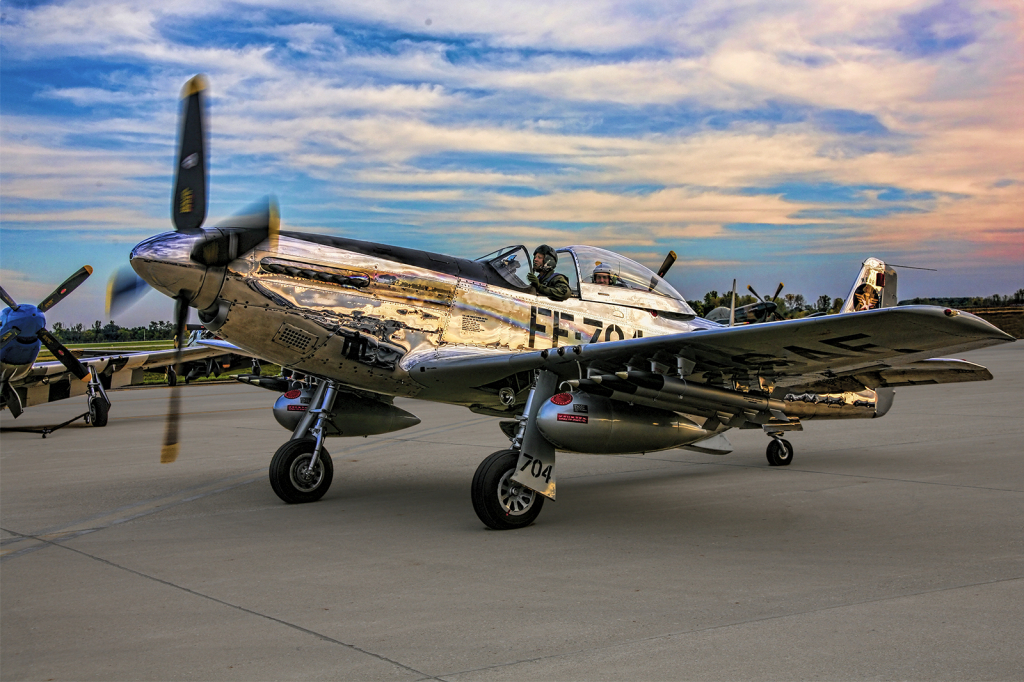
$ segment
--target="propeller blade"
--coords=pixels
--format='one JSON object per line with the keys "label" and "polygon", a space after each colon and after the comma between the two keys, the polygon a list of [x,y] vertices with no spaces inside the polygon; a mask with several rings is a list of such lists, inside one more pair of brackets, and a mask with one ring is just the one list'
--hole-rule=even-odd
{"label": "propeller blade", "polygon": [[177,232],[191,232],[199,229],[206,218],[207,204],[207,183],[205,135],[203,123],[204,113],[203,93],[207,86],[205,77],[200,74],[189,80],[182,89],[183,106],[179,139],[177,165],[175,171],[175,187],[172,199],[172,217]]}
{"label": "propeller blade", "polygon": [[732,286],[731,296],[730,315],[730,321],[729,326],[734,328],[736,319],[736,280],[734,279]]}
{"label": "propeller blade", "polygon": [[93,268],[86,264],[66,280],[45,299],[37,307],[39,311],[45,313],[73,291],[89,277],[93,273]]}
{"label": "propeller blade", "polygon": [[0,339],[0,350],[4,347],[13,339],[20,334],[21,330],[17,327],[11,327]]}
{"label": "propeller blade", "polygon": [[[182,389],[180,385],[176,385],[172,390],[165,430],[165,435],[161,453],[161,463],[173,463],[177,459],[179,448],[178,438],[181,398],[180,393]],[[175,346],[177,350],[174,365],[175,372],[180,375],[181,367],[182,349],[185,341],[186,325],[189,312],[188,302],[189,298],[186,294],[180,293],[175,299],[175,315],[176,327]]]}
{"label": "propeller blade", "polygon": [[767,301],[768,299],[763,298],[753,289],[752,285],[747,284],[747,289],[760,301]]}
{"label": "propeller blade", "polygon": [[1,286],[0,288],[0,299],[10,308],[16,310],[20,307],[9,295]]}
{"label": "propeller blade", "polygon": [[106,313],[107,319],[111,319],[115,316],[126,310],[139,300],[142,296],[150,290],[149,285],[143,280],[129,267],[125,267],[113,274],[108,284],[106,306]]}
{"label": "propeller blade", "polygon": [[[776,301],[778,297],[784,286],[784,282],[780,282],[774,294],[771,298],[770,300],[774,302],[775,301]],[[766,299],[764,300],[768,300],[770,299]]]}
{"label": "propeller blade", "polygon": [[40,329],[37,333],[37,337],[58,360],[79,379],[84,379],[89,373],[87,369],[81,364],[77,358],[46,329]]}
{"label": "propeller blade", "polygon": [[23,407],[20,396],[17,392],[11,385],[9,381],[3,381],[0,385],[0,389],[4,398],[5,402],[13,417],[18,418],[23,412]]}
{"label": "propeller blade", "polygon": [[277,237],[280,225],[278,206],[274,197],[268,197],[242,214],[229,219],[215,230],[207,230],[209,236],[196,244],[193,248],[190,257],[193,261],[208,267],[222,267],[253,249],[268,238],[273,242]]}
{"label": "propeller blade", "polygon": [[670,251],[657,272],[658,276],[664,278],[668,271],[677,260],[677,255],[674,251]]}

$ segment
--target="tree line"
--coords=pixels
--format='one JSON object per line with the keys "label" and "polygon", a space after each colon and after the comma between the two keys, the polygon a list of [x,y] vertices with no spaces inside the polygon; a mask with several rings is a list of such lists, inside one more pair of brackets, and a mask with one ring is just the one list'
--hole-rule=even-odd
{"label": "tree line", "polygon": [[995,294],[989,297],[956,297],[916,298],[899,302],[900,305],[932,305],[962,309],[973,308],[994,308],[1024,305],[1024,287],[1011,295],[1005,295]]}
{"label": "tree line", "polygon": [[[840,298],[834,298],[824,294],[818,297],[813,304],[809,304],[802,294],[785,294],[776,301],[779,315],[788,318],[797,318],[816,313],[836,313],[841,309],[844,299]],[[705,316],[718,307],[730,308],[731,302],[731,291],[720,295],[717,291],[713,290],[706,293],[702,300],[691,300],[687,303],[699,316]],[[751,295],[741,295],[737,293],[736,302],[736,307],[756,303],[760,300]]]}
{"label": "tree line", "polygon": [[50,330],[54,336],[63,343],[95,343],[129,341],[169,340],[174,338],[175,330],[174,323],[167,321],[151,321],[148,327],[141,326],[128,328],[117,325],[114,321],[110,321],[105,325],[98,319],[92,326],[87,328],[81,323],[73,325],[65,325],[59,322],[52,323]]}

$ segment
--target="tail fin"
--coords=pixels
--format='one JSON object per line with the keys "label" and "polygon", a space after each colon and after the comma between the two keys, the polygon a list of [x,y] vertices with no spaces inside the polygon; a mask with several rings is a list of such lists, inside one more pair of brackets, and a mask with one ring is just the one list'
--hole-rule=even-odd
{"label": "tail fin", "polygon": [[840,312],[844,313],[863,310],[892,307],[897,306],[897,273],[882,261],[873,257],[865,260],[858,276]]}

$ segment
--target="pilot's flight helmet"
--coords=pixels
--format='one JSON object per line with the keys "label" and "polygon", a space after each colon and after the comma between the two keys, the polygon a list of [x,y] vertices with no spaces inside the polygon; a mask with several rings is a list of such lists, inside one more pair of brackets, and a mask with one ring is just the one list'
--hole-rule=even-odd
{"label": "pilot's flight helmet", "polygon": [[544,257],[542,270],[553,270],[557,264],[557,255],[554,249],[547,245],[540,245],[534,252],[534,257],[539,253],[543,255]]}
{"label": "pilot's flight helmet", "polygon": [[600,274],[607,274],[611,278],[614,273],[610,266],[606,264],[599,262],[592,273],[595,277]]}

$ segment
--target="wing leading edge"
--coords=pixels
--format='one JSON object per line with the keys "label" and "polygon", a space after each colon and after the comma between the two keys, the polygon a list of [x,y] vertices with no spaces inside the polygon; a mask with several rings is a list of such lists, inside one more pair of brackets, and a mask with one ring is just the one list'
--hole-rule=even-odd
{"label": "wing leading edge", "polygon": [[937,366],[920,364],[938,354],[957,353],[1013,341],[1013,337],[974,315],[930,306],[907,306],[741,327],[699,330],[667,335],[519,353],[439,353],[407,358],[403,365],[417,382],[431,387],[480,386],[518,372],[544,368],[568,379],[585,377],[588,372],[614,372],[626,369],[676,374],[690,381],[713,383],[731,381],[756,387],[765,382],[782,387],[827,390],[860,390],[869,385],[862,378],[879,386],[991,379],[985,368],[948,366],[941,372]]}

